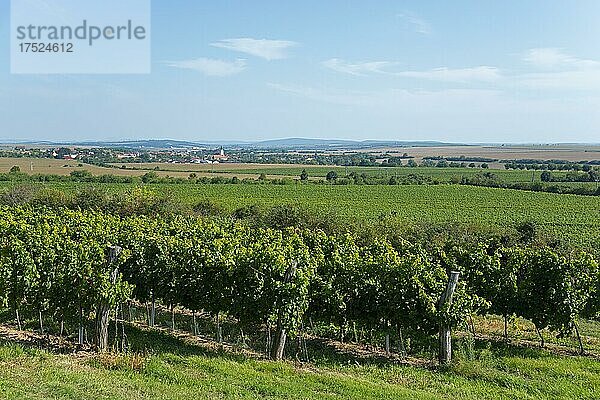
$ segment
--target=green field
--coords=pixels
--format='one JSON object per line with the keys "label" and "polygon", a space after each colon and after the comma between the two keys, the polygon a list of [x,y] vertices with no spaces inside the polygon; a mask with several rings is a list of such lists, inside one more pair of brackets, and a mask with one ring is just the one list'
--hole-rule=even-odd
{"label": "green field", "polygon": [[[358,167],[299,165],[270,165],[248,164],[220,164],[216,165],[188,164],[149,163],[151,164],[113,164],[118,167],[124,166],[128,169],[154,170],[159,167],[160,171],[181,172],[197,172],[232,175],[241,174],[279,176],[284,176],[298,178],[304,169],[312,177],[324,178],[329,171],[335,171],[341,178],[351,173],[364,174],[373,177],[401,177],[415,174],[430,177],[445,183],[463,177],[471,177],[484,172],[492,172],[505,182],[523,182],[540,181],[541,171],[511,170],[499,169],[485,170],[478,168],[446,168],[424,167]],[[566,172],[553,172],[557,177],[564,176]]]}
{"label": "green field", "polygon": [[[454,222],[477,225],[506,227],[526,221],[535,221],[551,233],[580,243],[597,244],[600,240],[600,197],[570,195],[454,185],[370,186],[303,185],[243,184],[155,184],[147,186],[151,190],[167,195],[191,205],[205,199],[210,199],[229,211],[248,205],[256,205],[267,207],[279,204],[299,204],[317,213],[332,214],[349,222],[372,221],[383,215],[392,214],[400,220],[410,222]],[[50,183],[44,185],[72,192],[84,187],[85,183]],[[127,190],[129,185],[108,184],[102,186],[111,192]]]}
{"label": "green field", "polygon": [[350,222],[363,221],[372,221],[382,215],[393,214],[399,220],[416,223],[435,222],[455,222],[482,226],[491,225],[501,227],[511,226],[527,221],[535,221],[550,233],[577,243],[596,246],[600,241],[600,197],[568,195],[455,185],[384,186],[280,185],[167,185],[155,187],[160,191],[192,204],[206,197],[230,210],[249,205],[270,206],[283,203],[291,203],[305,206],[317,213],[332,213]]}
{"label": "green field", "polygon": [[[201,176],[209,177],[222,176],[230,178],[236,176],[241,179],[257,179],[262,173],[271,179],[282,178],[299,179],[301,172],[306,169],[310,180],[324,180],[328,172],[335,171],[340,178],[347,176],[352,173],[373,178],[388,179],[392,177],[401,178],[411,175],[428,178],[441,183],[457,182],[466,176],[471,178],[486,172],[494,174],[503,183],[514,183],[541,182],[542,171],[468,168],[402,167],[356,167],[305,165],[290,165],[230,164],[226,163],[213,165],[201,164],[141,163],[112,164],[113,168],[101,167],[94,165],[82,164],[77,161],[31,158],[0,158],[0,172],[8,172],[14,166],[18,166],[22,172],[29,174],[45,174],[68,175],[72,172],[86,170],[94,175],[141,176],[150,171],[157,173],[160,177],[167,177],[188,178],[191,173]],[[599,183],[589,182],[557,182],[556,184],[562,186],[596,188]],[[559,180],[568,173],[563,171],[553,171],[552,175]]]}

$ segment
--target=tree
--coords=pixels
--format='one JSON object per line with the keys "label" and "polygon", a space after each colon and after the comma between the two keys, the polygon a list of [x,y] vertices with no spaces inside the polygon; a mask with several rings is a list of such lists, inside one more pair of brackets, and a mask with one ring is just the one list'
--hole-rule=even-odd
{"label": "tree", "polygon": [[70,174],[70,175],[73,179],[81,181],[84,180],[88,179],[92,177],[92,173],[86,170],[78,170],[76,171],[72,171]]}
{"label": "tree", "polygon": [[308,173],[307,173],[306,169],[303,169],[301,174],[300,176],[300,180],[303,181],[307,181],[309,177]]}
{"label": "tree", "polygon": [[553,180],[552,175],[553,174],[549,171],[543,171],[541,175],[541,181],[544,182],[550,182]]}
{"label": "tree", "polygon": [[334,171],[329,171],[326,176],[326,180],[329,182],[333,182],[337,180],[338,176],[336,172]]}
{"label": "tree", "polygon": [[194,212],[201,216],[217,216],[223,213],[224,209],[220,204],[213,201],[207,198],[200,201],[196,204],[193,207]]}
{"label": "tree", "polygon": [[151,162],[152,158],[150,154],[147,152],[142,152],[139,157],[140,157],[140,161],[144,163]]}
{"label": "tree", "polygon": [[152,171],[148,172],[141,177],[142,181],[142,182],[147,184],[156,182],[159,178],[158,174],[155,172]]}
{"label": "tree", "polygon": [[516,226],[516,230],[519,234],[519,240],[523,243],[531,243],[537,236],[539,229],[535,221],[526,221]]}
{"label": "tree", "polygon": [[55,158],[58,159],[62,159],[66,156],[70,155],[71,153],[71,149],[63,147],[61,147],[56,151],[56,155]]}

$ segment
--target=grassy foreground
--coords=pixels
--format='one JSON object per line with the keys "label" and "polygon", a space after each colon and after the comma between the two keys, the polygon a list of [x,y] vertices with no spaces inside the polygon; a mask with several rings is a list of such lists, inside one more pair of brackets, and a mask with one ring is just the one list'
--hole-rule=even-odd
{"label": "grassy foreground", "polygon": [[338,363],[323,361],[303,365],[290,362],[275,363],[241,355],[184,346],[185,351],[161,352],[149,356],[129,355],[119,356],[82,354],[62,355],[6,342],[0,342],[0,398],[8,399],[246,399],[284,398],[293,399],[584,399],[596,399],[600,397],[600,361],[592,358],[555,355],[547,351],[483,342],[477,342],[470,356],[460,349],[456,354],[459,359],[454,366],[441,370],[415,365],[368,362]]}

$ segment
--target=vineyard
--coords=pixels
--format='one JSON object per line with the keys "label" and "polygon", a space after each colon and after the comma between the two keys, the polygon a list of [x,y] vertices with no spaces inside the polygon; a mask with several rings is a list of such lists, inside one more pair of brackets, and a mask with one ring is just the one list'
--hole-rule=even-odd
{"label": "vineyard", "polygon": [[[103,184],[92,187],[100,191],[123,198],[132,197],[142,198],[154,195],[164,196],[180,206],[191,208],[200,202],[208,200],[227,213],[232,213],[241,208],[255,206],[263,209],[284,204],[299,205],[324,219],[333,218],[347,225],[371,223],[385,217],[391,217],[396,221],[407,224],[424,223],[457,223],[478,226],[510,227],[524,222],[532,221],[539,225],[542,230],[572,244],[586,247],[596,251],[600,242],[600,197],[565,195],[488,188],[450,185],[370,186],[299,185],[253,185],[209,184],[151,185],[143,188],[133,185]],[[60,205],[66,196],[91,198],[86,191],[90,188],[90,184],[64,183],[51,183],[36,186],[41,191],[35,203],[43,202]]]}
{"label": "vineyard", "polygon": [[[80,384],[95,387],[102,374],[134,384],[149,396],[177,387],[181,394],[163,398],[185,398],[194,395],[200,386],[208,398],[223,395],[222,380],[229,381],[230,395],[264,396],[317,397],[321,381],[341,396],[376,398],[394,395],[430,398],[421,391],[426,381],[440,397],[458,398],[480,394],[492,387],[499,393],[564,395],[566,389],[584,399],[597,395],[590,373],[596,370],[600,349],[600,272],[598,264],[598,198],[459,186],[390,186],[161,184],[142,186],[53,183],[29,187],[7,187],[2,199],[16,205],[0,207],[0,336],[0,364],[17,366],[0,372],[0,393],[11,398],[25,398],[32,393],[24,376],[34,375],[53,388],[64,388],[64,380],[73,379],[69,393],[83,394]],[[98,354],[65,369],[65,359],[16,347],[12,338],[32,337],[37,346]],[[421,365],[437,366],[442,359],[442,336],[454,347],[458,362],[438,372],[424,370]],[[292,360],[321,369],[317,373],[256,363],[256,359]],[[548,380],[538,356],[553,367],[564,365],[565,371]],[[105,381],[101,386],[113,393],[92,398],[132,397]],[[443,301],[454,271],[458,280],[450,302]],[[532,357],[522,346],[550,348]],[[50,371],[37,372],[39,356]],[[285,388],[266,384],[273,375]],[[519,378],[523,367],[534,379]],[[327,229],[327,223],[337,223],[344,229]],[[23,385],[11,389],[2,379]],[[39,388],[46,398],[54,389]],[[197,381],[198,368],[208,371]],[[61,382],[52,379],[59,370]]]}
{"label": "vineyard", "polygon": [[[216,340],[222,339],[220,322],[226,319],[234,320],[241,336],[264,336],[266,352],[274,359],[284,358],[287,337],[301,337],[311,329],[313,333],[325,327],[343,339],[351,337],[356,342],[373,341],[384,337],[388,351],[391,339],[405,353],[406,342],[419,343],[435,336],[439,327],[463,325],[469,315],[493,313],[504,317],[505,323],[517,316],[533,322],[543,345],[543,330],[549,329],[562,335],[579,334],[577,322],[580,318],[595,318],[600,310],[598,263],[588,254],[581,252],[561,254],[549,248],[505,247],[491,242],[470,246],[447,242],[441,248],[429,249],[397,238],[392,242],[383,239],[359,240],[351,235],[329,236],[319,231],[252,229],[239,222],[181,217],[162,219],[142,217],[121,218],[96,212],[34,210],[23,208],[1,209],[0,229],[2,233],[0,275],[0,298],[20,328],[24,319],[37,319],[40,333],[57,326],[61,335],[75,336],[82,346],[87,336],[88,322],[93,319],[95,343],[100,350],[108,348],[108,329],[111,317],[124,322],[125,307],[131,300],[148,305],[148,324],[154,326],[157,303],[170,308],[181,307],[193,313],[208,313],[217,323]],[[440,302],[451,272],[456,271],[461,275],[452,304]],[[114,347],[127,348],[127,340],[117,325]],[[584,351],[583,343],[579,340],[580,352]]]}

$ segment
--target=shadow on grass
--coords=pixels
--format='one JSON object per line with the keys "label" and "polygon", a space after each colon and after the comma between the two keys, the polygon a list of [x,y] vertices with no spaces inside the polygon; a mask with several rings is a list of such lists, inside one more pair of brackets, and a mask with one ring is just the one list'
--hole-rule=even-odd
{"label": "shadow on grass", "polygon": [[[408,364],[407,360],[393,353],[387,357],[382,351],[371,346],[337,343],[331,340],[320,338],[313,338],[306,341],[307,349],[310,360],[316,364],[322,366],[337,365],[343,365],[380,366],[392,364]],[[293,353],[294,349],[289,349]]]}
{"label": "shadow on grass", "polygon": [[480,351],[488,349],[497,357],[516,357],[536,359],[554,357],[555,355],[546,349],[544,349],[537,347],[528,347],[502,341],[478,340],[475,348]]}
{"label": "shadow on grass", "polygon": [[470,360],[490,357],[497,359],[504,357],[515,357],[527,359],[541,359],[554,358],[560,356],[579,356],[578,352],[574,349],[570,349],[549,347],[541,348],[539,344],[510,341],[495,337],[487,338],[483,338],[469,339],[465,337],[461,337],[453,340],[453,352],[458,359],[465,359]]}
{"label": "shadow on grass", "polygon": [[[256,334],[245,336],[241,344],[239,338],[240,327],[229,322],[223,322],[226,343],[219,344],[214,339],[215,323],[211,318],[198,316],[197,320],[201,335],[195,336],[189,333],[192,324],[191,315],[177,314],[177,328],[189,327],[188,330],[181,330],[172,331],[164,326],[169,326],[171,313],[159,312],[161,324],[156,328],[150,328],[141,323],[126,323],[125,328],[129,352],[144,355],[154,355],[199,356],[213,358],[224,358],[238,362],[250,360],[265,359],[266,333],[261,327],[247,330]],[[376,346],[352,343],[342,343],[336,340],[319,337],[311,337],[306,340],[306,345],[290,337],[286,349],[286,359],[302,363],[307,361],[319,366],[344,365],[378,366],[411,364],[429,368],[435,366],[437,341],[433,336],[423,339],[413,338],[411,357],[401,357],[396,350],[389,357],[383,350],[383,345]],[[25,325],[30,330],[23,332],[15,329],[13,316],[0,310],[0,321],[7,324],[0,327],[0,344],[16,344],[25,348],[46,350],[55,353],[94,352],[94,347],[90,345],[78,346],[73,335],[77,328],[69,327],[70,336],[63,338],[57,337],[57,327],[47,326],[55,335],[41,335],[35,332],[35,319],[29,319]],[[461,352],[465,359],[478,359],[482,357],[517,357],[535,359],[555,357],[559,355],[577,355],[554,349],[542,349],[532,344],[510,342],[490,337],[470,339],[462,337],[455,340],[455,352],[460,360]],[[111,343],[114,338],[115,329],[112,323],[110,327]],[[88,333],[94,332],[91,322],[87,328]]]}
{"label": "shadow on grass", "polygon": [[214,358],[216,357],[225,358],[239,362],[249,360],[250,356],[229,349],[227,344],[219,344],[202,336],[194,336],[175,333],[162,329],[154,329],[127,324],[125,330],[129,345],[129,351],[136,353],[152,355],[162,355],[171,354],[179,356],[198,356]]}

